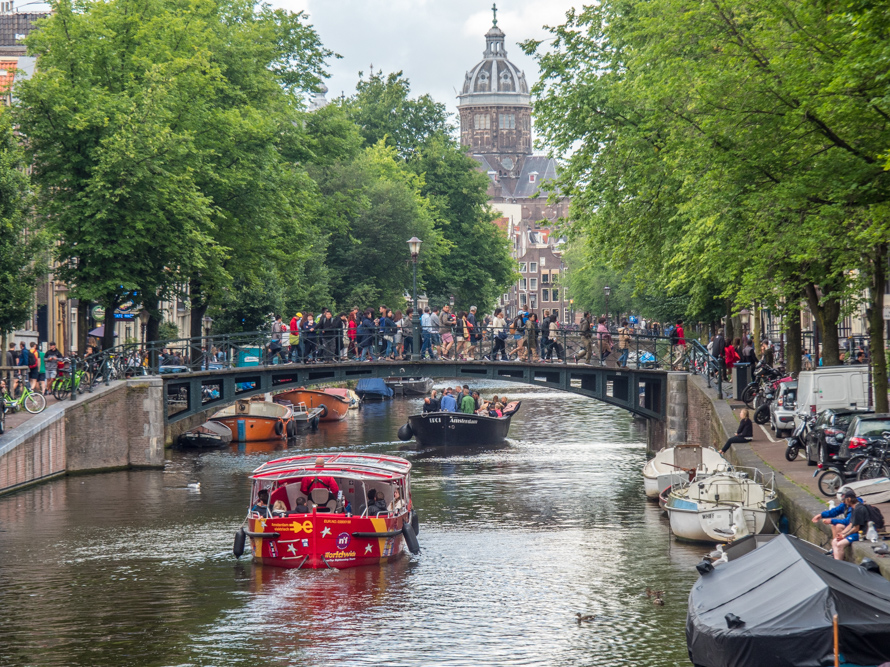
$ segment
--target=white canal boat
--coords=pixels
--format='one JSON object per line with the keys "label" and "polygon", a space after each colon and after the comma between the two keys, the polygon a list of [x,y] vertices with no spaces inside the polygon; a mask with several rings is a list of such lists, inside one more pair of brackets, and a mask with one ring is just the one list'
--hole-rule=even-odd
{"label": "white canal boat", "polygon": [[653,458],[647,461],[643,469],[644,487],[647,498],[657,501],[661,492],[680,481],[686,481],[729,469],[730,465],[719,451],[711,447],[703,447],[696,445],[679,445],[660,450]]}
{"label": "white canal boat", "polygon": [[757,469],[735,468],[734,469],[680,485],[672,489],[665,506],[673,533],[678,539],[701,542],[728,542],[746,535],[769,534],[775,532],[781,509],[774,486],[774,474],[765,475]]}

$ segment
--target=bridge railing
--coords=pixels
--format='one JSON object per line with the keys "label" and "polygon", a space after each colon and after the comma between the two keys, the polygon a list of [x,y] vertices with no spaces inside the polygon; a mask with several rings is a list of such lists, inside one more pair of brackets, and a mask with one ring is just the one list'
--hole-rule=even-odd
{"label": "bridge railing", "polygon": [[614,327],[606,334],[594,330],[587,336],[574,328],[513,330],[479,326],[470,331],[461,326],[421,332],[419,349],[414,355],[413,338],[408,328],[381,331],[376,325],[372,330],[354,329],[324,329],[300,332],[299,344],[291,345],[287,332],[280,342],[273,341],[271,332],[260,331],[158,341],[142,344],[128,343],[88,356],[81,362],[97,379],[107,381],[122,377],[217,370],[238,367],[290,364],[314,364],[388,360],[489,361],[505,360],[547,364],[587,364],[655,370],[684,370],[708,364],[691,340],[684,346],[665,337],[636,332],[620,334]]}

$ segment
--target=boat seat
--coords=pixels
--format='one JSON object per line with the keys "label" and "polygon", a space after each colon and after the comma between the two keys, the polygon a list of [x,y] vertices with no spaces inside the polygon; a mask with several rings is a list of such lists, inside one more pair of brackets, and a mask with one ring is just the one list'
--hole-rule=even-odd
{"label": "boat seat", "polygon": [[317,511],[322,512],[333,512],[336,508],[336,499],[331,493],[329,489],[322,487],[315,487],[310,492],[310,499],[317,507]]}
{"label": "boat seat", "polygon": [[287,493],[287,488],[283,486],[276,489],[271,493],[269,501],[269,505],[270,507],[274,505],[276,501],[280,500],[283,501],[288,511],[290,511],[291,507]]}

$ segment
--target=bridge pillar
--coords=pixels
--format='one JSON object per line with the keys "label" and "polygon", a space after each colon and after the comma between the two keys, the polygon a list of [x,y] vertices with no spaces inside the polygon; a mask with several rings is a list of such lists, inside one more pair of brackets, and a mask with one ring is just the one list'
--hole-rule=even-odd
{"label": "bridge pillar", "polygon": [[679,372],[669,372],[668,377],[667,388],[666,421],[662,422],[654,419],[649,419],[647,427],[647,447],[650,452],[654,453],[665,447],[670,447],[687,442],[688,414],[687,373]]}

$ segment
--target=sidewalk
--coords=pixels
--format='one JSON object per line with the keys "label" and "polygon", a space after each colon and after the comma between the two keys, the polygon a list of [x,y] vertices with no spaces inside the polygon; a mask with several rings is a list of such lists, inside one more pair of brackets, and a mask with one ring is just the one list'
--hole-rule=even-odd
{"label": "sidewalk", "polygon": [[[23,407],[19,411],[14,413],[10,411],[6,416],[5,425],[6,432],[9,432],[25,423],[31,419],[38,416],[27,412]],[[60,402],[50,394],[45,395],[46,403],[46,409]]]}

